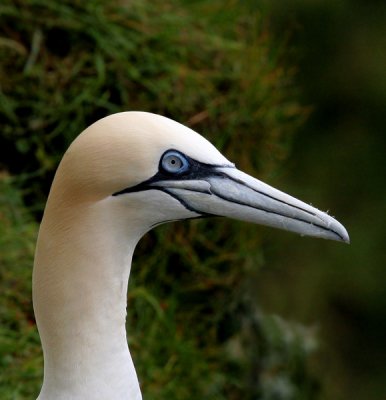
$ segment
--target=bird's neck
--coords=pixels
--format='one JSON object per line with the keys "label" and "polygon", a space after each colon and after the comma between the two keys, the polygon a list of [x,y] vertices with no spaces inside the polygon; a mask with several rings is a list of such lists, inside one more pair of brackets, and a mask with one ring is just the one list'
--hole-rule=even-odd
{"label": "bird's neck", "polygon": [[141,395],[136,374],[127,344],[125,325],[126,313],[127,285],[130,272],[132,255],[140,233],[128,233],[129,227],[110,213],[108,205],[104,201],[91,205],[85,205],[79,209],[65,208],[59,211],[55,204],[48,203],[40,230],[34,268],[33,287],[33,295],[35,314],[44,352],[44,381],[39,400],[52,399],[140,399]]}

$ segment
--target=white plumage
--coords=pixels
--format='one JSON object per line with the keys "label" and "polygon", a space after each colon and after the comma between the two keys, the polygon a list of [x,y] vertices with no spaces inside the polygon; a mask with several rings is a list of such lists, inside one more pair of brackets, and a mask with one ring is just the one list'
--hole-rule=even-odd
{"label": "white plumage", "polygon": [[349,242],[348,235],[343,226],[330,216],[239,171],[205,139],[195,132],[172,120],[153,114],[141,112],[127,112],[113,115],[99,121],[88,128],[74,141],[65,154],[59,166],[50,192],[39,233],[33,275],[33,297],[35,313],[44,351],[44,381],[39,400],[116,399],[140,399],[141,395],[137,377],[127,344],[125,327],[127,287],[134,248],[141,237],[154,226],[172,220],[194,218],[200,216],[220,215],[276,227],[308,235]]}

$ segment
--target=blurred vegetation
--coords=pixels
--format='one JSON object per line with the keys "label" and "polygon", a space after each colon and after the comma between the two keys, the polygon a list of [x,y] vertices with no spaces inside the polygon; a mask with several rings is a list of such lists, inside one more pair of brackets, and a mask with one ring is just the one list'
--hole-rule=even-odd
{"label": "blurred vegetation", "polygon": [[[274,164],[285,156],[290,134],[303,113],[293,94],[292,71],[280,64],[283,42],[274,46],[259,14],[249,14],[248,10],[231,3],[226,8],[222,2],[202,2],[199,9],[179,1],[168,1],[156,6],[145,1],[94,1],[83,2],[71,0],[53,4],[45,0],[5,1],[0,5],[2,39],[0,43],[1,65],[0,73],[1,83],[0,99],[2,132],[1,145],[1,161],[12,174],[39,171],[40,180],[33,189],[33,199],[43,201],[41,179],[45,180],[46,193],[54,170],[65,148],[83,128],[103,116],[126,109],[146,110],[169,116],[196,128],[213,140],[230,156],[239,155],[238,162],[265,172],[271,171]],[[270,150],[251,157],[244,153],[246,141],[252,142],[257,148]]]}
{"label": "blurred vegetation", "polygon": [[385,131],[386,77],[386,3],[382,1],[349,0],[342,2],[331,0],[310,2],[305,0],[295,0],[287,3],[276,1],[266,2],[270,10],[271,31],[282,32],[292,26],[292,42],[299,55],[299,72],[295,78],[301,88],[303,101],[314,106],[311,115],[298,131],[289,158],[272,183],[333,213],[347,228],[351,237],[351,246],[339,246],[332,243],[309,240],[300,241],[295,237],[277,232],[272,233],[272,242],[266,250],[266,262],[270,267],[260,271],[258,283],[258,300],[266,311],[276,312],[284,317],[309,323],[319,320],[321,345],[313,370],[321,381],[326,398],[335,400],[346,399],[386,399],[386,253],[385,249],[386,227],[386,165],[385,161],[386,139]]}
{"label": "blurred vegetation", "polygon": [[31,216],[25,208],[19,190],[12,185],[11,179],[3,173],[0,177],[0,286],[1,290],[0,311],[0,390],[2,398],[13,399],[27,399],[36,394],[40,384],[41,370],[43,365],[39,339],[35,324],[31,303],[31,290],[32,264],[38,224],[32,220]]}
{"label": "blurred vegetation", "polygon": [[[0,6],[0,167],[3,172],[0,179],[0,392],[3,399],[26,399],[37,395],[41,383],[42,357],[30,302],[32,257],[38,223],[56,166],[67,146],[87,125],[108,114],[124,110],[139,109],[163,114],[190,126],[208,138],[242,169],[264,178],[275,176],[290,147],[294,131],[302,125],[310,111],[300,105],[292,60],[294,53],[288,42],[288,15],[296,19],[296,10],[303,10],[302,1],[294,2],[299,8],[291,10],[270,5],[271,14],[279,19],[267,19],[255,2],[167,0],[163,2],[102,0],[51,2],[47,0],[4,0]],[[158,228],[141,241],[135,255],[129,288],[128,337],[145,399],[248,399],[279,400],[321,398],[321,369],[314,367],[318,317],[288,312],[288,319],[304,320],[311,326],[305,326],[264,313],[256,301],[256,281],[267,283],[258,289],[266,295],[268,309],[274,292],[279,303],[297,304],[299,308],[318,309],[328,283],[318,286],[317,276],[312,284],[305,278],[298,287],[288,276],[279,275],[276,282],[287,282],[279,288],[266,277],[266,256],[262,249],[269,231],[238,222],[211,220],[175,224]],[[309,262],[304,247],[322,248],[302,238],[301,250],[290,252],[292,261],[283,263],[292,271]],[[324,95],[324,84],[315,76],[309,81],[297,79],[312,92],[318,82],[320,93]],[[321,172],[318,177],[324,186],[332,175]],[[300,168],[304,174],[313,158]],[[275,248],[283,261],[289,256]],[[308,96],[304,104],[314,103],[315,98]],[[343,256],[337,258],[343,264],[351,266]],[[353,397],[337,396],[334,388],[332,399]],[[293,245],[294,240],[282,245],[287,249]],[[318,25],[317,12],[311,24]],[[323,116],[312,127],[315,131]],[[316,201],[314,194],[305,197]]]}

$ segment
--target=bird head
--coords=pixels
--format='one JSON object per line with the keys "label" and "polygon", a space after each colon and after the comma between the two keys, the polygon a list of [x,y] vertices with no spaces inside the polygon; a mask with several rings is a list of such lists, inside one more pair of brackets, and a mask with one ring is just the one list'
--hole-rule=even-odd
{"label": "bird head", "polygon": [[331,216],[240,171],[217,150],[211,143],[194,131],[168,118],[146,112],[125,112],[112,115],[97,121],[76,138],[67,151],[59,167],[54,181],[55,195],[62,198],[62,203],[69,206],[74,201],[87,203],[108,202],[110,206],[119,208],[122,213],[126,209],[134,210],[137,219],[145,231],[168,221],[202,217],[223,216],[278,228],[306,235],[347,242],[349,238],[346,229]]}

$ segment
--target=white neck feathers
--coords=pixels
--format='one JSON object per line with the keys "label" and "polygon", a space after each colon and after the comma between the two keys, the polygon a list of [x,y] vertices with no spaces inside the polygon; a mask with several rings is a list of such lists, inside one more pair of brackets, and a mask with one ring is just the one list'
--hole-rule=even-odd
{"label": "white neck feathers", "polygon": [[35,313],[43,347],[45,363],[45,373],[43,387],[38,400],[53,399],[141,399],[137,378],[127,343],[125,326],[127,287],[134,247],[143,233],[130,230],[129,214],[126,209],[127,220],[122,221],[122,214],[116,212],[117,204],[112,207],[113,198],[107,198],[98,202],[78,204],[70,207],[64,200],[57,197],[54,190],[50,196],[40,230],[35,260],[33,283],[33,296]]}

